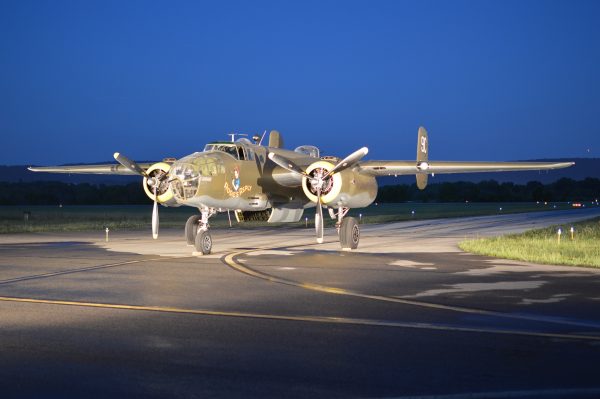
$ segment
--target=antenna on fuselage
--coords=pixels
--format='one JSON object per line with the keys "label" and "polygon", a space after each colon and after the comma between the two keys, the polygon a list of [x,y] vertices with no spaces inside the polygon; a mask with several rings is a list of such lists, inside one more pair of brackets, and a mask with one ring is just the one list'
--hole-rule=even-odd
{"label": "antenna on fuselage", "polygon": [[227,134],[230,136],[231,136],[231,142],[235,142],[235,137],[238,136],[248,136],[247,134],[231,133]]}
{"label": "antenna on fuselage", "polygon": [[266,134],[266,130],[265,129],[257,144],[258,145],[260,146],[261,145],[264,138]]}

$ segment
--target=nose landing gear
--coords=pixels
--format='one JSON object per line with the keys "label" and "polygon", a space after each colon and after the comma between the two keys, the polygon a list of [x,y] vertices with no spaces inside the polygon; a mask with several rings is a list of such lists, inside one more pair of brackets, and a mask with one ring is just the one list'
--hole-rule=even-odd
{"label": "nose landing gear", "polygon": [[208,230],[203,231],[199,231],[195,239],[195,247],[197,252],[201,252],[204,255],[210,254],[212,247],[212,238]]}
{"label": "nose landing gear", "polygon": [[194,215],[188,218],[185,227],[185,235],[187,244],[195,247],[196,251],[205,255],[210,254],[212,249],[212,238],[209,231],[209,225],[208,221],[210,217],[216,214],[216,210],[211,208],[201,208],[201,215]]}

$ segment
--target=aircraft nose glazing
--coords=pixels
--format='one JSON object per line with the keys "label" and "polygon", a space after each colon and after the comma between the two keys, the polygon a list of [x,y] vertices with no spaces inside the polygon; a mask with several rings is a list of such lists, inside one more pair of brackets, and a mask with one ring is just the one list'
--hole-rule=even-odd
{"label": "aircraft nose glazing", "polygon": [[198,182],[200,174],[194,164],[183,162],[175,162],[172,167],[169,180],[175,196],[179,199],[184,200],[191,198],[195,195],[198,187]]}

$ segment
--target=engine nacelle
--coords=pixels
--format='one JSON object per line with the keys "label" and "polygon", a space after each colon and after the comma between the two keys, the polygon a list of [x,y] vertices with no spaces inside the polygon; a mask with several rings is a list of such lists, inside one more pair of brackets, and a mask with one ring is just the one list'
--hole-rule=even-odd
{"label": "engine nacelle", "polygon": [[[352,169],[346,169],[329,177],[324,181],[321,193],[321,200],[324,205],[348,207],[355,208],[365,207],[369,205],[375,200],[377,193],[377,185],[375,177],[364,175]],[[306,170],[307,176],[323,175],[334,168],[335,165],[327,161],[322,160],[312,163]],[[318,201],[317,192],[311,183],[309,177],[304,176],[302,180],[302,187],[305,194],[309,200],[315,203]]]}
{"label": "engine nacelle", "polygon": [[[171,168],[170,164],[163,162],[153,164],[149,169],[145,170],[149,177],[158,177],[159,185],[157,189],[157,202],[158,202],[166,206],[172,206],[177,205],[177,201],[175,200],[173,191],[170,185],[167,181],[166,177]],[[148,184],[148,178],[144,176],[143,183],[143,187],[146,194],[153,202],[154,200],[154,188]]]}

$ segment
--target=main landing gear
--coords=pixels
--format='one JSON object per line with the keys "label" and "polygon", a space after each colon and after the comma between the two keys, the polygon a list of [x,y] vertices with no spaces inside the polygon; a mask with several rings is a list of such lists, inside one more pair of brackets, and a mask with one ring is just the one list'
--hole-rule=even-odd
{"label": "main landing gear", "polygon": [[212,238],[208,230],[209,226],[208,219],[216,213],[216,209],[203,208],[200,215],[196,215],[190,216],[186,222],[185,229],[185,236],[188,245],[194,245],[197,252],[201,253],[204,255],[210,254],[212,247]]}
{"label": "main landing gear", "polygon": [[358,246],[360,238],[360,230],[356,218],[352,217],[345,217],[350,208],[339,207],[336,213],[332,208],[328,208],[331,219],[337,219],[336,226],[342,250],[349,250],[356,249]]}

